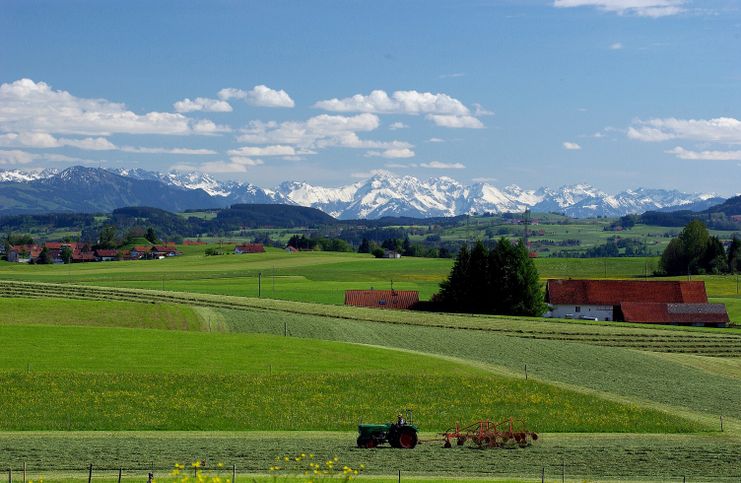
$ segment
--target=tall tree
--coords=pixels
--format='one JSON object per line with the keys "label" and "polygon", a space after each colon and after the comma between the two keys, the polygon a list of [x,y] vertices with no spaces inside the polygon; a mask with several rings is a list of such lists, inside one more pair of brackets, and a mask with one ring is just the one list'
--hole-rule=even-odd
{"label": "tall tree", "polygon": [[715,236],[710,236],[707,243],[706,247],[701,259],[701,268],[705,273],[718,274],[725,272],[728,267],[728,262],[725,250],[721,241]]}
{"label": "tall tree", "polygon": [[734,236],[728,248],[727,254],[728,266],[728,271],[731,273],[735,273],[741,271],[741,239],[740,239],[734,235]]}
{"label": "tall tree", "polygon": [[441,290],[435,297],[435,301],[448,310],[456,310],[463,307],[465,300],[465,291],[467,284],[468,269],[470,262],[470,254],[467,245],[463,245],[459,251],[448,278],[440,284]]}
{"label": "tall tree", "polygon": [[482,243],[478,242],[469,253],[467,245],[462,247],[447,280],[441,284],[441,291],[432,299],[444,309],[452,311],[536,316],[541,315],[545,310],[542,291],[537,270],[533,262],[529,257],[527,247],[521,241],[514,245],[508,240],[502,237],[491,251],[487,251]]}
{"label": "tall tree", "polygon": [[145,238],[151,243],[157,243],[158,239],[154,229],[153,227],[148,227],[146,233]]}

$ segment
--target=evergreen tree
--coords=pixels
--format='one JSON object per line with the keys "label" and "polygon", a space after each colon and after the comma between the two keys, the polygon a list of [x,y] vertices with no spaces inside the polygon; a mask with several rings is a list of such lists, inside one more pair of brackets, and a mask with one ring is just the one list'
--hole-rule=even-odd
{"label": "evergreen tree", "polygon": [[104,249],[111,249],[116,247],[116,240],[117,230],[114,225],[107,225],[102,228],[100,233],[98,243],[96,247]]}
{"label": "evergreen tree", "polygon": [[358,249],[358,253],[370,253],[371,249],[370,244],[367,238],[363,238],[360,245]]}
{"label": "evergreen tree", "polygon": [[734,236],[728,248],[727,254],[728,266],[728,271],[731,273],[735,273],[741,271],[741,239],[740,239],[734,235]]}
{"label": "evergreen tree", "polygon": [[728,262],[722,242],[715,236],[711,236],[708,240],[705,250],[701,259],[701,270],[710,274],[719,274],[725,272],[728,266]]}
{"label": "evergreen tree", "polygon": [[158,240],[155,231],[153,227],[149,227],[146,232],[145,238],[151,243],[155,244]]}
{"label": "evergreen tree", "polygon": [[546,309],[538,273],[533,261],[529,256],[528,250],[523,241],[513,244],[507,238],[501,238],[489,254],[490,295],[493,305],[492,313],[512,315],[539,316],[543,314]]}
{"label": "evergreen tree", "polygon": [[45,246],[40,253],[37,262],[39,264],[49,264],[53,263],[52,257],[51,256],[48,250]]}
{"label": "evergreen tree", "polygon": [[466,244],[462,247],[447,280],[441,284],[441,291],[432,299],[443,308],[450,311],[535,316],[542,315],[545,309],[538,273],[533,262],[529,257],[527,248],[521,240],[515,245],[503,237],[490,252],[478,241],[470,253]]}
{"label": "evergreen tree", "polygon": [[465,298],[464,292],[467,284],[467,277],[470,260],[470,254],[467,245],[463,245],[460,250],[449,275],[448,279],[442,282],[440,286],[441,290],[435,297],[435,301],[445,308],[451,310],[460,310],[463,306]]}

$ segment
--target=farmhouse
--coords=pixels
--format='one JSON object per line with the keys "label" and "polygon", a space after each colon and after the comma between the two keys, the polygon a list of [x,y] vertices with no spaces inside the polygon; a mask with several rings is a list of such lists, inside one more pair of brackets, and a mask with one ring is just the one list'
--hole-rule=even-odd
{"label": "farmhouse", "polygon": [[546,288],[546,301],[550,307],[549,317],[647,323],[724,326],[730,323],[724,304],[709,304],[704,282],[666,281],[592,280],[548,280]]}
{"label": "farmhouse", "polygon": [[377,290],[345,290],[345,305],[391,309],[409,309],[419,302],[419,296],[418,291]]}
{"label": "farmhouse", "polygon": [[234,250],[234,254],[253,253],[261,253],[265,252],[264,245],[261,243],[247,243],[249,244],[244,244],[236,246]]}
{"label": "farmhouse", "polygon": [[399,252],[392,250],[384,250],[384,254],[382,258],[393,259],[397,259],[401,258],[401,254]]}

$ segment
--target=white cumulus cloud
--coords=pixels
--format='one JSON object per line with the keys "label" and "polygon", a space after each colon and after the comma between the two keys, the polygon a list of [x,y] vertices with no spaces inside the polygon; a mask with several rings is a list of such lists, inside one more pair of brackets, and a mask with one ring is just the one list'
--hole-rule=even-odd
{"label": "white cumulus cloud", "polygon": [[459,116],[457,115],[447,115],[431,114],[426,117],[440,127],[453,128],[460,128],[479,129],[484,128],[483,123],[475,117],[468,115]]}
{"label": "white cumulus cloud", "polygon": [[276,90],[264,85],[258,85],[247,91],[235,88],[224,88],[219,91],[218,97],[224,101],[227,101],[232,98],[245,100],[250,105],[262,107],[276,107],[291,108],[295,106],[295,102],[288,94],[285,90]]}
{"label": "white cumulus cloud", "polygon": [[721,150],[705,150],[701,151],[689,150],[679,146],[665,152],[665,153],[672,154],[681,159],[690,160],[728,161],[741,161],[741,150],[719,151]]}
{"label": "white cumulus cloud", "polygon": [[297,150],[293,146],[283,145],[270,145],[268,146],[245,146],[237,149],[229,150],[227,154],[234,156],[244,156],[248,157],[255,156],[294,156],[298,154],[305,154],[303,153],[297,153]]}
{"label": "white cumulus cloud", "polygon": [[569,150],[582,150],[581,146],[577,143],[573,142],[563,142],[562,144],[564,149]]}
{"label": "white cumulus cloud", "polygon": [[415,90],[405,91],[395,91],[389,96],[384,90],[374,90],[368,95],[357,94],[343,99],[336,98],[315,102],[314,107],[336,112],[358,112],[392,114],[438,114],[467,115],[471,112],[462,102],[444,93],[419,92]]}
{"label": "white cumulus cloud", "polygon": [[409,126],[406,124],[402,122],[394,122],[389,125],[389,129],[393,130],[404,129],[408,128]]}
{"label": "white cumulus cloud", "polygon": [[112,150],[117,149],[115,145],[103,137],[73,138],[57,138],[49,133],[37,132],[30,132],[12,133],[13,132],[0,135],[0,146],[19,146],[43,149],[70,146],[84,150]]}
{"label": "white cumulus cloud", "polygon": [[223,100],[199,97],[193,100],[186,98],[173,104],[174,109],[179,113],[199,111],[210,112],[232,112],[232,107],[227,101]]}
{"label": "white cumulus cloud", "polygon": [[330,147],[340,147],[366,149],[389,149],[412,148],[411,144],[401,141],[380,141],[361,139],[357,133],[374,131],[380,124],[379,118],[373,114],[365,113],[352,116],[329,115],[324,114],[313,117],[305,121],[288,121],[280,123],[274,122],[253,121],[245,128],[237,139],[240,142],[256,144],[284,144],[296,146],[303,149],[318,149]]}
{"label": "white cumulus cloud", "polygon": [[688,0],[554,0],[554,8],[593,7],[606,12],[615,13],[621,15],[634,15],[648,17],[661,17],[675,15],[679,14],[685,11],[684,6]]}
{"label": "white cumulus cloud", "polygon": [[612,50],[619,50],[623,49],[623,44],[620,42],[614,42],[608,47]]}
{"label": "white cumulus cloud", "polygon": [[391,148],[381,151],[370,151],[366,153],[366,156],[371,157],[380,157],[393,159],[396,158],[410,158],[415,156],[415,152],[411,149],[407,148]]}
{"label": "white cumulus cloud", "polygon": [[210,155],[217,154],[215,150],[205,149],[179,148],[144,147],[124,146],[119,148],[122,152],[145,154],[162,154],[185,155]]}
{"label": "white cumulus cloud", "polygon": [[423,168],[432,169],[464,169],[465,165],[461,163],[448,163],[437,161],[431,161],[427,163],[420,163],[419,166]]}
{"label": "white cumulus cloud", "polygon": [[226,126],[218,126],[210,121],[196,121],[179,113],[151,112],[139,115],[128,109],[124,104],[109,101],[105,99],[79,98],[66,91],[56,90],[44,82],[36,82],[30,79],[22,79],[9,83],[0,84],[0,131],[9,132],[39,132],[106,136],[114,133],[178,135],[225,132],[229,130]]}
{"label": "white cumulus cloud", "polygon": [[712,119],[691,119],[661,118],[646,120],[637,120],[628,130],[627,134],[629,138],[647,142],[656,142],[677,139],[683,139],[704,142],[714,142],[732,144],[741,144],[741,121],[734,118],[721,117]]}

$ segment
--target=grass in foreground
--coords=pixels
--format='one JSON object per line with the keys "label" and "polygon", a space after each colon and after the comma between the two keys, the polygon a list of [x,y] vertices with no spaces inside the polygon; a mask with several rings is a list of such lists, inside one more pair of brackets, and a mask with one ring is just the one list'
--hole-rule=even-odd
{"label": "grass in foreground", "polygon": [[[164,432],[102,433],[31,432],[27,433],[0,433],[0,467],[19,469],[26,460],[32,478],[63,472],[86,482],[87,465],[92,463],[96,472],[95,482],[107,474],[112,480],[120,466],[128,470],[123,475],[143,477],[154,466],[157,479],[167,474],[175,462],[188,462],[204,458],[212,468],[220,461],[229,469],[221,474],[231,477],[231,464],[237,465],[238,475],[265,473],[278,456],[314,453],[318,459],[338,457],[341,463],[356,467],[363,463],[366,467],[362,481],[383,475],[397,475],[398,470],[402,471],[402,481],[413,481],[413,474],[422,482],[432,478],[451,479],[478,477],[484,481],[501,480],[516,477],[539,482],[542,469],[550,481],[559,479],[564,464],[566,479],[645,479],[653,481],[680,481],[684,475],[688,481],[737,481],[741,470],[741,442],[718,435],[546,434],[531,448],[508,450],[478,450],[467,446],[444,449],[440,442],[423,443],[411,451],[399,451],[383,448],[370,450],[354,448],[355,433],[297,433],[293,432],[215,433]],[[435,436],[423,434],[424,440]]]}
{"label": "grass in foreground", "polygon": [[686,432],[708,430],[701,424],[660,411],[610,401],[537,382],[496,375],[467,365],[409,353],[341,343],[265,335],[220,334],[129,329],[5,325],[0,328],[0,341],[12,341],[0,355],[0,412],[5,415],[0,424],[1,430],[167,430],[349,430],[360,421],[386,421],[401,408],[413,408],[425,430],[444,430],[458,420],[466,421],[488,416],[499,419],[511,416],[525,419],[535,431]]}

